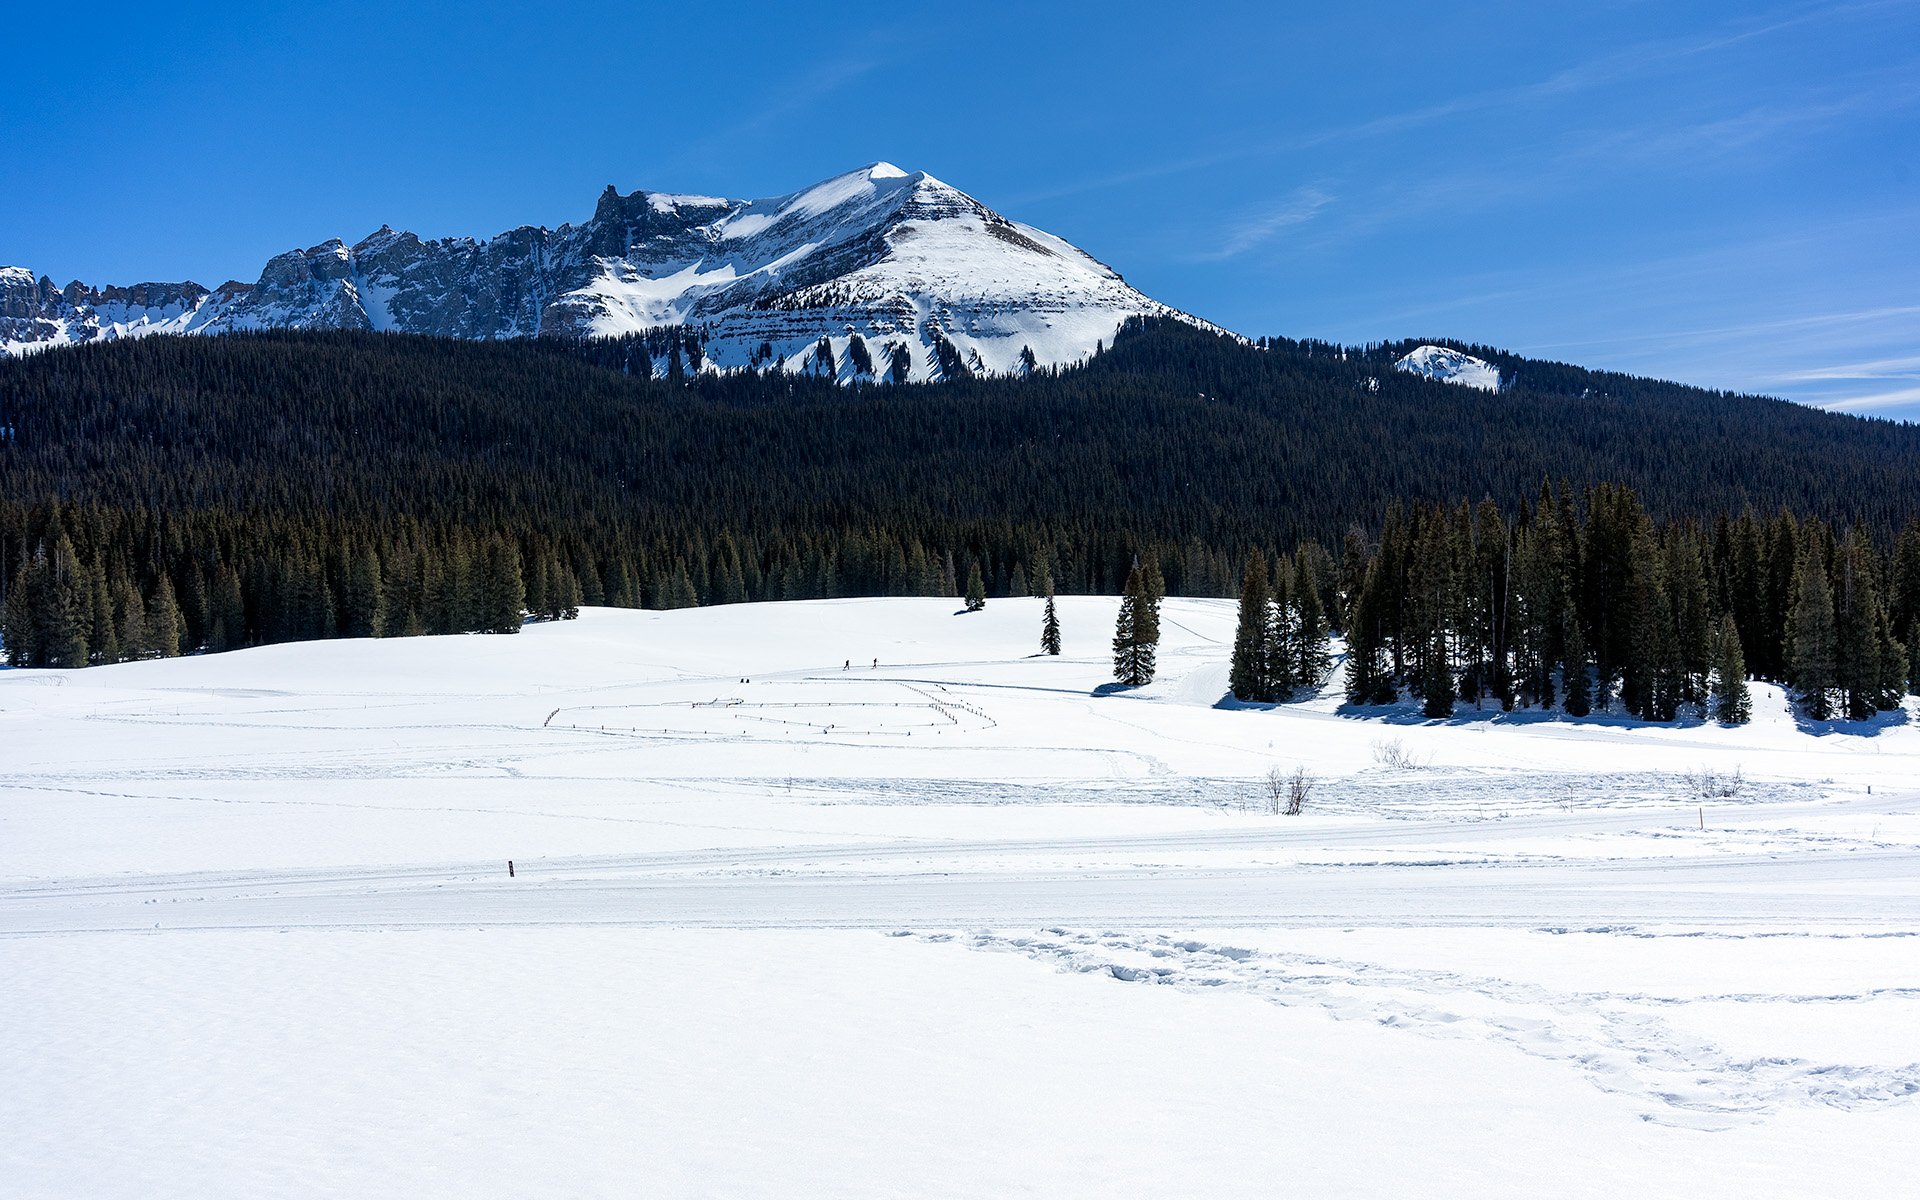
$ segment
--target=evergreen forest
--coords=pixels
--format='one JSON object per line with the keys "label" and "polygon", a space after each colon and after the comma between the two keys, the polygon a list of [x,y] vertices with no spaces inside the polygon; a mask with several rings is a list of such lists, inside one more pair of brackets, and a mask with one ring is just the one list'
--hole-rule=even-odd
{"label": "evergreen forest", "polygon": [[967,595],[1122,592],[1137,569],[1155,594],[1260,597],[1259,664],[1236,660],[1235,692],[1277,700],[1324,668],[1316,628],[1350,636],[1355,702],[1374,702],[1396,689],[1512,705],[1619,706],[1656,720],[1708,702],[1731,639],[1752,675],[1793,683],[1817,711],[1870,712],[1913,683],[1920,638],[1920,427],[1532,360],[1450,342],[1501,367],[1502,391],[1480,392],[1391,370],[1413,342],[1351,347],[1271,338],[1249,344],[1170,321],[1136,322],[1085,366],[1000,378],[853,385],[768,373],[654,372],[655,361],[699,364],[695,334],[592,341],[469,342],[400,335],[310,332],[114,341],[0,361],[0,597],[7,657],[14,665],[71,666],[308,638],[518,630],[523,619],[563,619],[585,604],[657,608],[836,595]]}

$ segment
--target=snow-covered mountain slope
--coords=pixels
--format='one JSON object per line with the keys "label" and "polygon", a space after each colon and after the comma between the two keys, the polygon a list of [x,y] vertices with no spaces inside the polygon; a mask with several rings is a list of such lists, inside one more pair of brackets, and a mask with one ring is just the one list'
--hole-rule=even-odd
{"label": "snow-covered mountain slope", "polygon": [[1500,372],[1494,364],[1449,348],[1433,345],[1422,345],[1394,363],[1396,369],[1426,376],[1432,379],[1495,392],[1500,389]]}
{"label": "snow-covered mountain slope", "polygon": [[884,378],[899,351],[911,380],[940,378],[965,370],[1003,374],[1082,360],[1131,316],[1168,315],[1204,324],[1143,296],[1108,267],[1058,237],[1005,219],[971,197],[927,174],[876,163],[789,195],[752,201],[607,188],[590,220],[578,226],[521,227],[484,242],[465,237],[428,241],[384,227],[351,247],[336,239],[274,257],[253,286],[231,281],[213,292],[192,283],[94,289],[76,282],[61,289],[21,268],[0,268],[0,349],[13,354],[49,345],[149,334],[288,328],[391,330],[477,339],[624,334],[681,327],[698,346],[699,365],[722,369],[778,363],[792,371],[825,370],[818,343],[828,339],[835,374],[850,381],[869,363]]}

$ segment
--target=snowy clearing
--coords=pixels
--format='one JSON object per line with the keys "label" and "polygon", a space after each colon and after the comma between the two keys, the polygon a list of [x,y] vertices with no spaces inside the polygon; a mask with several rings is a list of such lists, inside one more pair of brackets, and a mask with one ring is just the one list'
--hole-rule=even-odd
{"label": "snowy clearing", "polygon": [[[1039,602],[995,599],[978,615],[936,599],[841,600],[651,612],[600,609],[519,635],[303,644],[69,672],[0,671],[0,1020],[11,1036],[0,1079],[0,1176],[17,1196],[539,1195],[1272,1195],[1280,1178],[1302,1194],[1796,1196],[1908,1189],[1920,1128],[1920,708],[1859,725],[1806,723],[1764,684],[1746,728],[1461,709],[1451,722],[1340,707],[1338,690],[1278,708],[1223,703],[1233,603],[1168,600],[1156,683],[1131,692],[1108,685],[1113,598],[1061,598],[1066,656],[1038,657]],[[1264,777],[1302,764],[1319,781],[1302,817],[1272,815]],[[1742,775],[1736,795],[1703,799],[1687,774]],[[1413,769],[1384,766],[1379,743],[1396,740]]]}

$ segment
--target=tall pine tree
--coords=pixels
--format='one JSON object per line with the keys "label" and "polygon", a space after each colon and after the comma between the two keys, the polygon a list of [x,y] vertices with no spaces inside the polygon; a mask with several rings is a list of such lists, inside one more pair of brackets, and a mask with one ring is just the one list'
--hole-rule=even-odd
{"label": "tall pine tree", "polygon": [[1127,577],[1117,616],[1113,648],[1116,681],[1128,686],[1142,686],[1151,682],[1155,668],[1158,618],[1157,605],[1148,592],[1141,568],[1136,562]]}
{"label": "tall pine tree", "polygon": [[1735,616],[1730,612],[1722,616],[1718,632],[1711,681],[1713,718],[1723,724],[1744,724],[1751,718],[1751,705],[1740,635]]}
{"label": "tall pine tree", "polygon": [[1251,702],[1265,702],[1271,699],[1266,690],[1267,631],[1270,590],[1266,560],[1257,548],[1249,554],[1244,570],[1239,602],[1238,619],[1230,664],[1229,687],[1236,699]]}
{"label": "tall pine tree", "polygon": [[1785,641],[1789,683],[1799,694],[1809,716],[1819,721],[1832,717],[1831,690],[1836,682],[1836,626],[1832,598],[1822,557],[1816,545],[1810,544],[1792,584],[1793,601]]}

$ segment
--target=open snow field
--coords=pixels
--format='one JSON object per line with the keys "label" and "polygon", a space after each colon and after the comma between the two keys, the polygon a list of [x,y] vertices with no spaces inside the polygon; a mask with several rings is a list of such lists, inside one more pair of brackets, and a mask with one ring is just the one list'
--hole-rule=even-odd
{"label": "open snow field", "polygon": [[[1341,710],[1337,692],[1277,709],[1224,703],[1232,602],[1168,600],[1156,684],[1130,693],[1107,686],[1114,598],[1061,599],[1067,656],[1037,658],[1038,601],[997,600],[971,616],[938,599],[843,600],[646,613],[604,609],[521,634],[298,645],[68,672],[0,671],[0,1188],[5,1197],[530,1196],[1832,1196],[1920,1191],[1920,707],[1861,726],[1798,721],[1775,688],[1755,685],[1756,721],[1740,729],[1462,710],[1453,722]],[[1303,816],[1269,813],[1263,777],[1302,764],[1320,780]],[[1707,768],[1744,777],[1738,794],[1703,801],[1681,776]],[[1374,745],[1390,738],[1422,767],[1389,770]]]}

